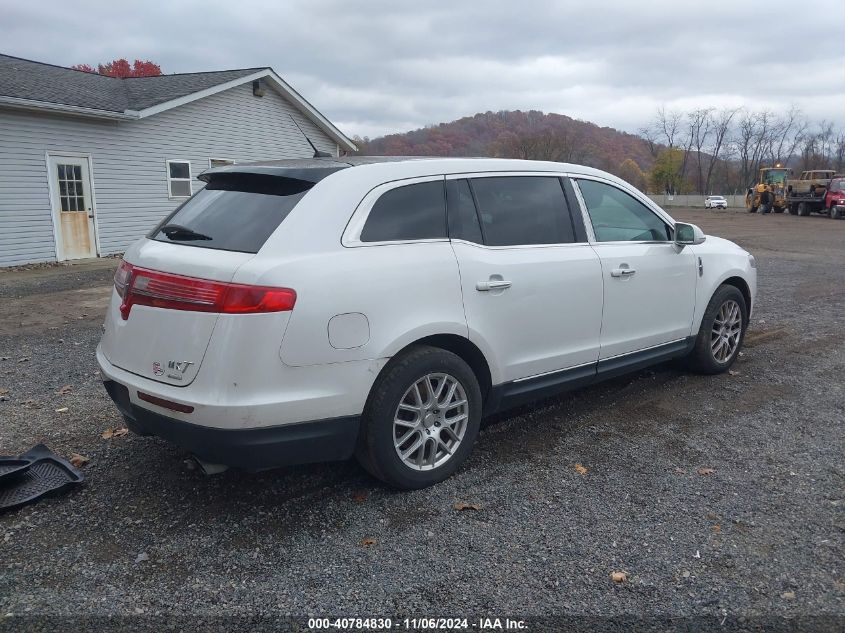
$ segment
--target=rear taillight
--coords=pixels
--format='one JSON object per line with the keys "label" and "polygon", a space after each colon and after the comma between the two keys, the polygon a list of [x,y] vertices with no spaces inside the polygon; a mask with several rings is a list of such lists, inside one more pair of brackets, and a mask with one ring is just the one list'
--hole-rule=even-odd
{"label": "rear taillight", "polygon": [[120,297],[124,297],[126,289],[130,280],[132,272],[132,265],[122,259],[120,264],[114,275],[114,285],[117,292]]}
{"label": "rear taillight", "polygon": [[176,310],[236,314],[249,314],[288,311],[293,309],[296,301],[296,292],[292,289],[229,283],[184,276],[139,268],[123,262],[115,275],[115,288],[123,300],[120,309],[123,320],[128,319],[133,304]]}

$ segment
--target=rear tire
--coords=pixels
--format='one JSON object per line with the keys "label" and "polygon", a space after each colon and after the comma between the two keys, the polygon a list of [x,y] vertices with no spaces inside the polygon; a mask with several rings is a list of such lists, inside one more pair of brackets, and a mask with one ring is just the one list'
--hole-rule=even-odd
{"label": "rear tire", "polygon": [[798,205],[792,202],[789,206],[789,213],[792,215],[797,215],[798,211]]}
{"label": "rear tire", "polygon": [[470,366],[454,353],[430,346],[418,346],[391,360],[374,384],[364,411],[361,430],[356,450],[356,457],[361,465],[375,477],[398,489],[419,489],[441,482],[452,475],[468,457],[478,433],[481,418],[482,396],[478,381]]}
{"label": "rear tire", "polygon": [[725,372],[733,365],[741,349],[748,321],[747,305],[741,292],[735,286],[723,285],[716,290],[707,306],[692,350],[685,360],[688,369],[698,373],[709,374],[716,374]]}
{"label": "rear tire", "polygon": [[810,215],[810,209],[808,204],[804,202],[798,203],[797,214],[801,216],[805,217]]}

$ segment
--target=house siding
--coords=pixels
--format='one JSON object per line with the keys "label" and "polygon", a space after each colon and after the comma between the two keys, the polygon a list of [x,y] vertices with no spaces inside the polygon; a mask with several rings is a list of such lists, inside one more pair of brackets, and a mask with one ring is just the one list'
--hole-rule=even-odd
{"label": "house siding", "polygon": [[98,249],[101,256],[122,252],[185,199],[168,199],[166,161],[176,159],[190,160],[194,193],[203,185],[195,177],[208,168],[210,158],[226,158],[241,162],[270,159],[310,157],[314,152],[290,120],[291,114],[318,148],[336,155],[338,145],[309,119],[274,90],[267,89],[263,98],[254,97],[249,83],[137,121],[106,121],[0,109],[0,266],[5,266],[56,260],[46,160],[47,153],[90,154],[93,181]]}

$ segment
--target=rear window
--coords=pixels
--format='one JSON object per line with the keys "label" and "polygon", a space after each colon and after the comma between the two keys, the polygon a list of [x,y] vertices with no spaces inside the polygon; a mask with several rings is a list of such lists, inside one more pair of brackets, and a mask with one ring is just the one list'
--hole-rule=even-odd
{"label": "rear window", "polygon": [[257,175],[231,174],[215,179],[188,200],[149,234],[149,238],[159,241],[213,249],[251,253],[256,253],[313,185],[309,182]]}

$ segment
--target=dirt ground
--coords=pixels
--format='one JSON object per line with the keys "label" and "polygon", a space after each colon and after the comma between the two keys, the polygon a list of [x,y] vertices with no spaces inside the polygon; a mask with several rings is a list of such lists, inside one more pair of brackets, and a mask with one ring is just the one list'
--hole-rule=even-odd
{"label": "dirt ground", "polygon": [[[453,479],[427,490],[402,494],[381,486],[353,463],[313,465],[256,474],[231,471],[215,477],[203,476],[180,450],[152,437],[101,438],[103,430],[121,425],[118,414],[102,390],[94,355],[116,260],[0,274],[0,453],[17,454],[42,441],[64,456],[74,452],[90,457],[83,488],[0,516],[0,623],[31,615],[117,616],[394,615],[681,617],[710,622],[789,622],[804,617],[804,630],[843,630],[845,615],[845,222],[819,216],[751,215],[744,212],[669,209],[676,218],[699,224],[707,233],[733,239],[759,260],[759,296],[743,353],[731,375],[700,377],[663,365],[495,417],[485,425],[469,462]],[[454,510],[456,501],[478,504],[479,510]],[[614,571],[625,571],[628,581],[617,584],[609,579]]]}

